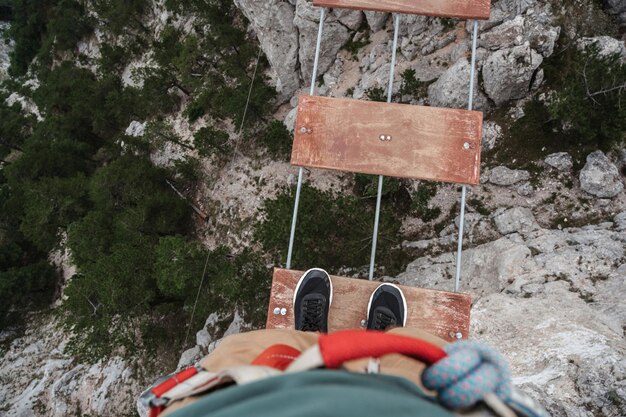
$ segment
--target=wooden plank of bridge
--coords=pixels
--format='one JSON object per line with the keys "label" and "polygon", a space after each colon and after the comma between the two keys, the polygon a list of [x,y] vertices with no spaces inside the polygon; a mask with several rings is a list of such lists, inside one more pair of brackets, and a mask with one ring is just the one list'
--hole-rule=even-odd
{"label": "wooden plank of bridge", "polygon": [[[407,327],[416,327],[449,341],[455,340],[454,335],[459,331],[464,338],[468,338],[471,301],[470,296],[466,294],[446,292],[412,287],[400,286],[407,299]],[[367,306],[371,293],[376,289],[380,282],[331,276],[333,287],[333,300],[329,313],[329,331],[361,328],[361,321],[366,319],[367,311]],[[274,271],[266,328],[294,328],[293,303],[293,291],[303,271],[281,269],[277,268]],[[275,309],[285,309],[286,314],[274,314]]]}
{"label": "wooden plank of bridge", "polygon": [[291,162],[294,165],[330,169],[351,172],[469,184],[478,184],[480,172],[480,152],[483,116],[481,112],[454,109],[310,96],[301,96],[298,108]]}
{"label": "wooden plank of bridge", "polygon": [[405,14],[414,14],[430,16],[458,18],[461,19],[475,19],[484,20],[489,19],[490,11],[490,0],[313,0],[313,4],[318,7],[343,8],[361,10],[389,12]]}

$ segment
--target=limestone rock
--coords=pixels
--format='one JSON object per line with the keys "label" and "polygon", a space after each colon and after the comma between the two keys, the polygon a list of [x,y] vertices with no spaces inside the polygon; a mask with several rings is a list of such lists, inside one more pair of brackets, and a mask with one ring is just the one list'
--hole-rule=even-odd
{"label": "limestone rock", "polygon": [[570,171],[573,167],[573,160],[571,156],[566,152],[560,152],[558,153],[554,153],[547,156],[544,160],[545,163],[551,167],[556,169],[560,171]]}
{"label": "limestone rock", "polygon": [[[531,256],[531,251],[524,245],[507,238],[502,238],[493,242],[463,251],[462,262],[463,281],[462,279],[463,291],[468,291],[476,297],[504,290],[516,277],[525,275],[525,268],[530,269],[527,265]],[[454,286],[455,264],[455,253],[445,253],[435,257],[422,257],[409,264],[405,272],[398,275],[395,279],[402,284],[450,291]]]}
{"label": "limestone rock", "polygon": [[144,135],[146,126],[146,122],[141,123],[141,122],[136,121],[132,121],[129,125],[125,131],[126,136],[136,137],[140,137]]}
{"label": "limestone rock", "polygon": [[277,0],[273,0],[261,2],[253,0],[234,0],[235,5],[239,8],[249,21],[259,40],[262,49],[266,56],[275,75],[276,89],[279,94],[279,101],[289,100],[299,86],[299,79],[297,71],[299,46],[298,31],[294,23],[294,7],[288,3]]}
{"label": "limestone rock", "polygon": [[0,82],[1,82],[8,77],[8,69],[10,65],[10,54],[14,47],[14,42],[10,41],[4,42],[4,32],[8,30],[10,26],[8,22],[0,22],[0,39],[3,41],[0,41]]}
{"label": "limestone rock", "polygon": [[[468,104],[470,69],[470,63],[465,59],[461,59],[440,76],[438,80],[430,85],[428,89],[428,95],[429,101],[432,106],[439,107],[466,108]],[[478,75],[476,72],[475,85],[474,109],[484,109],[488,107],[487,101],[483,94],[478,90]]]}
{"label": "limestone rock", "polygon": [[389,13],[381,12],[365,11],[364,14],[368,24],[372,32],[376,32],[382,29],[385,25],[389,16]]}
{"label": "limestone rock", "polygon": [[[553,417],[587,417],[591,415],[626,416],[626,388],[623,383],[626,373],[626,342],[623,336],[626,323],[626,303],[622,303],[626,285],[625,245],[626,238],[626,212],[615,216],[615,222],[561,230],[533,229],[522,234],[512,233],[504,237],[464,251],[462,259],[461,291],[471,293],[473,300],[471,323],[471,337],[497,347],[511,363],[514,384],[526,391],[549,410]],[[423,256],[408,265],[407,270],[395,278],[399,283],[444,290],[452,289],[455,269],[455,254],[449,252],[436,256]],[[419,245],[428,251],[429,245]]]}
{"label": "limestone rock", "polygon": [[626,389],[621,381],[626,374],[626,347],[623,336],[605,324],[607,316],[570,291],[565,282],[557,281],[540,286],[543,291],[528,298],[511,297],[505,294],[493,294],[478,301],[472,309],[471,332],[475,338],[496,347],[510,361],[514,384],[522,389],[545,407],[553,417],[580,417],[594,415],[625,415],[626,403],[614,398],[626,398]]}
{"label": "limestone rock", "polygon": [[491,121],[487,121],[483,123],[482,138],[482,151],[488,151],[494,149],[498,140],[502,138],[502,130],[500,126],[495,122]]}
{"label": "limestone rock", "polygon": [[180,358],[177,367],[177,371],[193,365],[198,361],[204,356],[199,346],[195,346],[183,352]]}
{"label": "limestone rock", "polygon": [[360,26],[364,18],[363,12],[358,10],[342,9],[333,9],[332,14],[337,17],[338,21],[352,30],[357,30]]}
{"label": "limestone rock", "polygon": [[530,196],[534,193],[535,189],[529,181],[527,181],[519,185],[517,189],[517,193],[522,196],[526,196],[526,197]]}
{"label": "limestone rock", "polygon": [[496,50],[529,44],[545,57],[552,55],[555,45],[560,33],[560,28],[542,24],[529,17],[518,15],[514,19],[507,21],[496,27],[480,35],[480,45],[490,50]]}
{"label": "limestone rock", "polygon": [[614,217],[614,221],[615,225],[618,230],[626,230],[626,211],[625,211],[618,214]]}
{"label": "limestone rock", "polygon": [[486,60],[483,66],[483,76],[485,92],[498,106],[511,100],[525,97],[529,92],[534,77],[537,70],[543,61],[543,57],[533,49],[527,46],[515,46],[510,48],[499,50],[490,55]]}
{"label": "limestone rock", "polygon": [[578,40],[577,46],[581,49],[586,49],[592,46],[598,50],[598,54],[603,57],[606,57],[618,54],[624,58],[626,58],[626,47],[623,41],[607,36],[598,36],[596,37],[584,37]]}
{"label": "limestone rock", "polygon": [[601,198],[610,198],[614,197],[624,189],[624,185],[616,166],[610,161],[602,151],[595,151],[587,156],[587,160],[586,164],[581,171],[579,177],[582,189],[588,193]]}
{"label": "limestone rock", "polygon": [[[300,65],[301,78],[310,84],[313,67],[320,12],[319,8],[314,7],[310,1],[306,0],[299,0],[296,2],[295,17],[292,21],[297,28],[299,33],[298,39],[299,47],[298,53]],[[329,14],[324,21],[324,30],[321,42],[318,70],[318,74],[322,75],[328,70],[335,60],[336,54],[345,43],[349,40],[351,35],[348,29],[343,24],[339,22],[336,16]]]}
{"label": "limestone rock", "polygon": [[506,48],[519,45],[523,43],[524,20],[524,16],[516,16],[513,20],[507,21],[499,25],[488,31],[482,33],[479,38],[480,46],[492,50],[497,50],[502,48]]}
{"label": "limestone rock", "polygon": [[295,124],[297,113],[297,107],[294,107],[285,117],[284,122],[283,122],[288,130],[293,133],[294,132]]}
{"label": "limestone rock", "polygon": [[494,217],[494,221],[498,230],[503,236],[514,232],[523,233],[538,229],[539,227],[531,210],[525,207],[514,207],[507,209],[497,211]]}
{"label": "limestone rock", "polygon": [[413,15],[405,17],[401,20],[399,33],[400,39],[400,52],[407,60],[411,61],[419,55],[425,56],[443,48],[455,41],[456,35],[454,31],[446,31],[440,20],[422,16]]}
{"label": "limestone rock", "polygon": [[114,416],[130,414],[135,399],[153,375],[138,376],[133,370],[142,363],[131,364],[119,357],[114,357],[91,364],[81,363],[64,352],[69,336],[53,318],[41,316],[37,317],[31,316],[24,335],[12,341],[3,354],[0,364],[0,401],[2,405],[2,415],[8,417],[20,417],[42,415],[54,417],[64,417],[70,415],[87,415]]}
{"label": "limestone rock", "polygon": [[489,182],[496,185],[507,186],[512,185],[521,181],[525,181],[529,179],[530,175],[527,171],[521,170],[512,170],[507,167],[503,166],[497,166],[490,171],[489,176]]}

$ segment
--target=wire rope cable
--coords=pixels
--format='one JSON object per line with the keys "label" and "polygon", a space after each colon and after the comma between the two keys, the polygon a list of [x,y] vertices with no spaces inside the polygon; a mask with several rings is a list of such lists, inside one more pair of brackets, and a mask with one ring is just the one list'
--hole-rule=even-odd
{"label": "wire rope cable", "polygon": [[[373,280],[376,252],[377,247],[380,215],[383,181],[383,176],[379,174],[378,181],[377,198],[376,205],[374,225],[369,271],[368,279]],[[387,103],[391,103],[392,99],[394,76],[396,60],[396,53],[398,41],[399,28],[400,18],[400,14],[394,14],[394,34],[392,46],[392,52],[387,93]]]}
{"label": "wire rope cable", "polygon": [[[302,185],[303,175],[303,167],[300,167],[298,173],[298,179],[291,226],[286,266],[287,269],[290,269],[291,265],[297,220],[298,210]],[[326,9],[321,7],[320,16],[320,20],[319,24],[315,51],[310,90],[311,97],[315,91],[315,86],[319,61],[319,57]]]}
{"label": "wire rope cable", "polygon": [[[231,158],[231,163],[235,160],[241,135],[249,106],[254,85],[262,53],[262,49],[259,40],[259,50],[256,59],[253,72],[251,79],[246,102],[244,108],[240,125],[238,131],[233,154]],[[210,256],[210,251],[207,251],[207,255],[205,261],[203,271],[194,302],[190,319],[187,328],[186,334],[183,345],[182,344],[184,350],[187,345],[188,340],[195,313],[201,291],[206,277],[206,273]],[[266,29],[272,19],[272,8],[268,7],[264,29]],[[230,225],[225,235],[230,234]]]}
{"label": "wire rope cable", "polygon": [[[461,202],[459,224],[459,233],[457,246],[456,269],[454,289],[454,292],[459,292],[461,272],[462,250],[465,216],[466,186],[464,184],[461,191]],[[471,112],[473,108],[474,84],[475,75],[476,53],[477,43],[478,21],[474,19],[473,23],[472,38],[472,48],[469,89],[468,108]]]}

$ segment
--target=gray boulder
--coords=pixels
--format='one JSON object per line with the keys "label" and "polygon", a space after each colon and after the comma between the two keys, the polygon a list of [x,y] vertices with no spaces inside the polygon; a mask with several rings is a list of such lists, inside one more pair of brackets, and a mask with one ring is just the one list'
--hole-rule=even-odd
{"label": "gray boulder", "polygon": [[490,171],[489,176],[489,182],[496,185],[507,186],[512,185],[521,181],[526,181],[530,178],[530,174],[524,170],[513,170],[508,168],[504,166],[497,166]]}
{"label": "gray boulder", "polygon": [[487,95],[498,105],[503,104],[511,100],[520,99],[528,95],[533,80],[539,67],[543,61],[543,56],[528,46],[516,46],[509,48],[496,51],[487,58],[483,66],[483,72],[484,88]]}
{"label": "gray boulder", "polygon": [[592,46],[597,49],[599,55],[605,57],[618,54],[623,57],[626,57],[626,47],[624,42],[609,36],[599,36],[595,37],[585,37],[578,40],[577,46],[581,49],[586,49]]}
{"label": "gray boulder", "polygon": [[[298,42],[300,46],[298,52],[301,76],[306,83],[310,83],[313,67],[320,12],[319,8],[314,7],[312,3],[306,0],[298,0],[296,4],[295,16],[293,22],[299,32]],[[338,21],[337,17],[332,14],[326,16],[324,23],[324,31],[322,37],[318,68],[318,74],[322,76],[331,66],[335,60],[337,53],[345,43],[349,40],[351,35],[349,30],[345,25]]]}
{"label": "gray boulder", "polygon": [[[465,59],[461,59],[441,75],[438,80],[431,84],[428,89],[428,95],[429,101],[432,106],[441,107],[464,108],[468,107],[470,70],[470,63]],[[475,86],[474,109],[486,109],[488,105],[486,98],[478,89],[478,72],[475,73]]]}
{"label": "gray boulder", "polygon": [[614,218],[615,227],[619,230],[626,230],[626,211],[625,211],[616,215]]}
{"label": "gray boulder", "polygon": [[553,417],[581,417],[597,415],[612,416],[624,415],[626,408],[623,401],[614,399],[626,397],[626,388],[620,380],[626,375],[626,347],[622,336],[606,324],[607,317],[570,290],[566,282],[557,281],[540,285],[541,292],[528,298],[511,297],[505,294],[493,294],[478,301],[472,309],[471,333],[476,339],[496,347],[510,362],[513,378],[513,383],[544,406]]}
{"label": "gray boulder", "polygon": [[494,51],[499,49],[508,48],[530,44],[540,53],[545,57],[552,55],[555,45],[560,33],[560,28],[540,23],[529,17],[519,15],[513,19],[505,22],[498,26],[480,35],[480,46]]}
{"label": "gray boulder", "polygon": [[250,22],[250,26],[254,31],[259,39],[260,45],[268,60],[274,74],[276,89],[279,94],[278,101],[285,101],[290,99],[299,87],[299,79],[297,71],[298,61],[298,49],[299,45],[298,32],[294,23],[294,7],[288,3],[277,0],[272,0],[264,2],[260,2],[253,0],[234,0],[235,4],[242,12]]}
{"label": "gray boulder", "polygon": [[[535,229],[521,235],[516,233],[464,251],[462,261],[461,290],[472,295],[471,338],[491,344],[500,350],[511,364],[514,383],[544,405],[553,417],[626,416],[626,387],[623,382],[626,375],[626,342],[623,337],[626,324],[626,304],[622,299],[626,289],[626,267],[624,263],[626,232],[608,223],[561,230]],[[408,265],[407,270],[394,279],[402,284],[445,290],[452,289],[455,269],[455,253],[450,252],[435,256],[423,256]]]}
{"label": "gray boulder", "polygon": [[376,32],[382,29],[385,25],[389,16],[389,13],[368,11],[365,11],[364,13],[367,22],[372,32]]}
{"label": "gray boulder", "polygon": [[10,65],[10,54],[14,47],[14,41],[4,42],[4,32],[10,28],[10,24],[6,22],[0,22],[0,39],[3,39],[0,43],[0,82],[7,78],[8,78],[8,69]]}
{"label": "gray boulder", "polygon": [[560,152],[558,153],[554,153],[547,156],[544,160],[545,163],[551,167],[556,169],[560,171],[570,171],[573,167],[573,160],[571,156],[566,152]]}
{"label": "gray boulder", "polygon": [[483,123],[482,138],[482,150],[487,151],[494,149],[498,140],[502,138],[502,130],[500,126],[495,122],[491,121],[487,121]]}
{"label": "gray boulder", "polygon": [[339,22],[347,27],[351,30],[357,30],[360,26],[364,18],[363,12],[357,10],[343,9],[333,9],[332,14],[337,18]]}
{"label": "gray boulder", "polygon": [[503,235],[511,234],[515,232],[523,234],[540,228],[536,221],[534,216],[531,210],[525,207],[515,207],[497,211],[494,216],[494,220],[497,230]]}
{"label": "gray boulder", "polygon": [[588,193],[601,198],[612,198],[624,190],[624,185],[617,168],[606,156],[602,151],[595,151],[587,156],[587,160],[586,164],[580,173],[579,177],[582,189]]}

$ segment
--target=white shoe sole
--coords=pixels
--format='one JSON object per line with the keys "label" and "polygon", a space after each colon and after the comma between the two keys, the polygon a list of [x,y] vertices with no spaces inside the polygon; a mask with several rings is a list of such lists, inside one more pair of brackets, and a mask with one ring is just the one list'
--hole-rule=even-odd
{"label": "white shoe sole", "polygon": [[407,317],[408,313],[406,299],[402,291],[397,285],[389,283],[383,283],[377,287],[372,293],[369,300],[367,310],[367,322],[369,322],[369,315],[374,296],[374,295],[378,289],[384,286],[390,286],[398,290],[401,296],[403,304],[404,311],[404,315],[402,327],[406,326]]}

